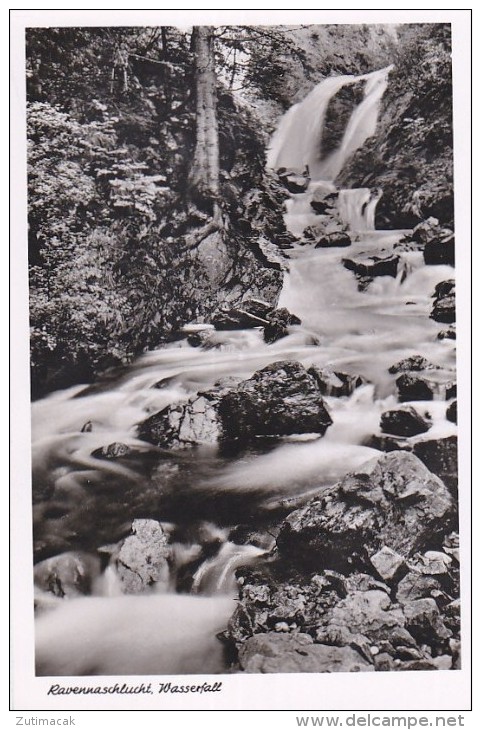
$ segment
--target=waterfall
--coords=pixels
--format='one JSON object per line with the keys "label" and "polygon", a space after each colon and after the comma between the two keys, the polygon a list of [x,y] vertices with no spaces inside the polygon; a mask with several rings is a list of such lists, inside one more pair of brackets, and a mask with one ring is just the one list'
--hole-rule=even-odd
{"label": "waterfall", "polygon": [[227,594],[234,593],[236,585],[235,571],[238,567],[248,565],[266,552],[252,545],[237,545],[231,542],[226,542],[221,548],[218,554],[212,558],[203,562],[195,574],[193,581],[192,592],[206,595]]}
{"label": "waterfall", "polygon": [[368,188],[355,188],[351,189],[343,189],[339,191],[337,207],[341,220],[348,226],[351,231],[367,231],[375,229],[375,210],[382,193],[379,191],[372,191]]}
{"label": "waterfall", "polygon": [[269,168],[277,169],[281,167],[303,169],[307,164],[314,179],[323,179],[323,175],[318,173],[320,166],[320,148],[322,132],[325,115],[329,101],[344,85],[359,81],[363,77],[345,76],[339,76],[326,79],[316,86],[306,97],[302,102],[291,107],[282,118],[272,139],[268,153],[267,164]]}
{"label": "waterfall", "polygon": [[[290,108],[281,119],[278,127],[272,138],[268,152],[267,167],[275,170],[282,167],[295,170],[309,169],[311,179],[318,186],[320,181],[335,189],[333,182],[340,173],[349,157],[365,143],[375,132],[377,124],[381,99],[387,87],[389,72],[393,69],[392,65],[383,69],[359,76],[346,75],[324,79],[299,103]],[[329,102],[343,86],[359,83],[365,81],[364,98],[353,110],[340,144],[333,152],[322,159],[322,137],[325,118]],[[374,230],[376,206],[383,191],[371,191],[367,188],[340,191],[338,205],[339,216],[352,232]],[[311,185],[303,203],[304,213],[309,212],[309,200],[314,186]],[[297,236],[301,232],[295,222],[292,230]],[[287,211],[292,219],[292,204]]]}
{"label": "waterfall", "polygon": [[[327,78],[321,82],[299,103],[290,108],[282,118],[270,144],[267,160],[267,167],[277,169],[281,167],[303,169],[308,165],[313,180],[334,180],[340,172],[348,157],[361,146],[374,133],[376,128],[380,101],[387,86],[388,75],[394,66],[389,67],[359,76],[347,75]],[[321,162],[321,142],[325,116],[329,102],[343,86],[357,83],[365,80],[364,99],[355,109],[349,121],[339,148]]]}

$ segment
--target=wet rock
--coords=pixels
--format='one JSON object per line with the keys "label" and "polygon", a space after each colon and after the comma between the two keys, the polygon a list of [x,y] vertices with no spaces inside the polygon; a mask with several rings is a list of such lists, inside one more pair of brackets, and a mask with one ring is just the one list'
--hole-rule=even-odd
{"label": "wet rock", "polygon": [[312,366],[307,372],[316,379],[320,390],[323,395],[340,397],[344,396],[348,396],[352,394],[354,390],[367,382],[361,375],[352,375],[342,372],[332,371],[327,368],[321,368],[317,366]]}
{"label": "wet rock", "polygon": [[391,436],[379,435],[375,434],[366,441],[365,445],[382,451],[388,452],[400,450],[405,451],[412,451],[412,443],[403,438]]}
{"label": "wet rock", "polygon": [[[412,231],[411,236],[412,240],[423,245],[425,252],[427,246],[429,250],[427,260],[425,254],[425,263],[449,263],[446,261],[432,261],[430,257],[435,256],[435,247],[447,243],[454,247],[454,235],[451,229],[440,226],[438,218],[430,217],[417,225]],[[454,262],[454,249],[453,251],[453,264]]]}
{"label": "wet rock", "polygon": [[257,437],[274,437],[302,433],[316,433],[323,435],[332,421],[326,408],[316,380],[301,364],[294,361],[279,361],[257,372],[249,379],[235,385],[201,393],[185,403],[170,406],[145,420],[138,428],[139,438],[160,446],[186,447],[198,444],[212,444],[236,441],[245,442]]}
{"label": "wet rock", "polygon": [[81,429],[81,433],[85,433],[92,432],[93,430],[93,422],[90,420],[83,425]]}
{"label": "wet rock", "polygon": [[266,550],[271,550],[275,544],[275,540],[279,530],[279,525],[270,525],[264,529],[256,528],[249,524],[239,524],[229,534],[229,540],[237,544],[248,544]]}
{"label": "wet rock", "polygon": [[380,551],[371,556],[370,560],[376,571],[380,577],[387,581],[395,580],[396,576],[398,576],[405,566],[405,561],[403,557],[387,546],[383,546]]}
{"label": "wet rock", "polygon": [[187,342],[193,347],[201,347],[205,349],[211,349],[219,346],[219,342],[218,344],[213,337],[213,333],[211,329],[205,329],[190,333],[187,338]]}
{"label": "wet rock", "polygon": [[435,301],[433,307],[430,317],[437,322],[450,324],[456,321],[456,304],[454,295],[449,295],[449,296]]}
{"label": "wet rock", "polygon": [[221,312],[214,316],[212,320],[216,330],[232,330],[245,329],[266,325],[266,319],[257,316],[249,312],[246,308],[241,307]]}
{"label": "wet rock", "polygon": [[303,240],[315,242],[314,243],[326,241],[332,235],[334,236],[332,240],[334,243],[336,235],[340,236],[339,240],[342,242],[348,237],[350,242],[350,237],[347,233],[347,226],[340,218],[337,211],[333,209],[328,215],[319,215],[315,223],[306,227],[303,232]]}
{"label": "wet rock", "polygon": [[406,402],[414,400],[433,400],[434,394],[432,384],[426,379],[405,373],[395,380],[398,391],[398,395],[400,402]]}
{"label": "wet rock", "polygon": [[326,190],[318,187],[314,192],[311,199],[310,204],[315,213],[322,215],[335,215],[337,212],[337,207],[338,193],[336,192],[326,193]]}
{"label": "wet rock", "polygon": [[248,639],[239,652],[239,663],[242,670],[251,673],[304,673],[311,672],[320,673],[374,671],[374,667],[356,651],[349,647],[340,647],[314,644],[312,638],[305,634],[288,635],[271,632],[264,634],[260,634]]}
{"label": "wet rock", "polygon": [[455,285],[453,280],[448,280],[439,283],[436,287],[434,294],[435,299],[430,317],[434,320],[442,323],[451,324],[455,322],[456,318]]}
{"label": "wet rock", "polygon": [[221,436],[221,423],[218,416],[219,394],[213,391],[192,398],[186,403],[170,406],[158,413],[154,414],[140,424],[138,428],[138,438],[159,446],[167,446],[175,448],[181,448],[201,444],[217,444]]}
{"label": "wet rock", "polygon": [[322,436],[332,421],[326,408],[316,380],[309,374],[301,364],[294,361],[279,361],[255,373],[253,377],[239,384],[236,389],[226,392],[220,400],[218,411],[222,424],[223,438],[229,440],[246,440],[260,436],[281,436],[304,433],[318,433]]}
{"label": "wet rock", "polygon": [[441,340],[447,339],[456,340],[456,331],[454,327],[445,330],[441,330],[438,334],[436,339]]}
{"label": "wet rock", "polygon": [[159,522],[149,519],[135,519],[132,524],[132,534],[124,540],[116,556],[117,573],[120,579],[124,593],[133,594],[142,592],[156,584],[164,584],[168,581],[169,570],[167,561],[170,555],[170,548],[168,544],[168,537]]}
{"label": "wet rock", "polygon": [[310,181],[309,169],[308,169],[307,165],[303,171],[290,168],[281,167],[276,171],[280,182],[284,185],[289,192],[293,194],[298,194],[306,191]]}
{"label": "wet rock", "polygon": [[452,397],[454,383],[447,381],[448,373],[430,375],[426,374],[414,375],[410,373],[404,373],[396,379],[396,384],[398,391],[398,395],[400,402],[421,401],[437,399],[441,398],[448,399]]}
{"label": "wet rock", "polygon": [[433,298],[443,298],[449,295],[454,292],[455,288],[455,282],[454,278],[449,280],[445,280],[438,283],[435,287]]}
{"label": "wet rock", "polygon": [[264,339],[266,343],[270,344],[289,334],[289,326],[302,324],[300,318],[290,312],[285,308],[280,308],[273,311],[267,315],[267,321],[264,327]]}
{"label": "wet rock", "polygon": [[350,236],[347,232],[334,232],[328,234],[321,238],[316,242],[315,248],[346,247],[350,246],[352,244],[352,240]]}
{"label": "wet rock", "polygon": [[442,480],[456,499],[457,501],[458,479],[458,449],[456,436],[450,436],[445,438],[425,441],[420,441],[414,445],[413,450],[415,455],[435,474]]}
{"label": "wet rock", "polygon": [[442,229],[443,232],[437,240],[431,240],[427,242],[424,248],[423,254],[426,265],[449,265],[454,266],[455,262],[455,244],[454,233],[448,229]]}
{"label": "wet rock", "polygon": [[409,573],[401,579],[397,587],[396,595],[396,599],[399,604],[403,605],[422,598],[432,598],[433,592],[441,590],[441,583],[436,577],[423,574],[416,570],[411,569]]}
{"label": "wet rock", "polygon": [[313,575],[310,579],[294,580],[290,577],[289,582],[277,581],[271,575],[264,572],[248,570],[243,571],[244,575],[238,577],[239,589],[239,601],[235,612],[229,621],[228,636],[236,645],[240,645],[248,638],[256,634],[272,631],[295,632],[301,631],[314,635],[323,613],[346,594],[344,577],[331,571]]}
{"label": "wet rock", "polygon": [[255,298],[250,298],[243,301],[241,306],[244,310],[248,312],[253,316],[265,319],[269,313],[273,311],[273,305],[263,300]]}
{"label": "wet rock", "polygon": [[457,402],[455,399],[448,407],[446,411],[446,419],[453,423],[457,423]]}
{"label": "wet rock", "polygon": [[34,570],[34,576],[35,586],[43,591],[51,593],[55,596],[68,598],[83,595],[87,595],[91,592],[93,580],[100,574],[100,558],[91,554],[79,551],[71,551],[49,558],[36,564]]}
{"label": "wet rock", "polygon": [[421,251],[424,245],[417,241],[412,240],[409,236],[405,236],[399,241],[393,245],[393,250],[396,252],[412,252]]}
{"label": "wet rock", "polygon": [[411,634],[415,637],[418,642],[425,642],[429,646],[437,649],[441,649],[447,647],[447,640],[452,636],[452,632],[445,626],[435,600],[431,598],[421,598],[404,604],[403,609],[404,615],[406,619],[406,626]]}
{"label": "wet rock", "polygon": [[445,395],[446,399],[449,400],[456,397],[457,395],[457,383],[455,382],[451,382],[446,384],[446,388]]}
{"label": "wet rock", "polygon": [[384,256],[377,255],[376,253],[368,253],[366,252],[354,257],[342,259],[343,266],[349,270],[362,277],[366,277],[387,276],[396,277],[397,274],[400,257],[386,252]]}
{"label": "wet rock", "polygon": [[350,573],[365,566],[371,570],[370,558],[385,545],[405,558],[436,543],[445,531],[447,519],[452,514],[453,504],[448,490],[438,477],[428,471],[422,462],[409,452],[395,451],[368,462],[356,472],[347,475],[324,496],[315,498],[304,507],[291,513],[282,524],[277,541],[280,556],[289,563],[300,565],[305,569],[320,570],[327,568]]}
{"label": "wet rock", "polygon": [[410,437],[428,431],[431,426],[431,420],[424,418],[412,407],[409,406],[384,412],[381,416],[380,427],[383,432],[399,436]]}
{"label": "wet rock", "polygon": [[121,442],[113,442],[94,451],[92,455],[97,458],[108,459],[114,459],[133,455],[139,452],[138,450]]}
{"label": "wet rock", "polygon": [[413,355],[402,360],[389,367],[388,372],[392,374],[423,371],[428,370],[435,370],[439,369],[439,366],[432,363],[424,357],[420,355]]}

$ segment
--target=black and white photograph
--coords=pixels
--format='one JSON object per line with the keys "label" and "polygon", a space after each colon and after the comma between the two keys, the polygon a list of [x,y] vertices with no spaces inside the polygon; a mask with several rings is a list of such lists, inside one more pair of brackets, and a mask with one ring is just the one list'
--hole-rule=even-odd
{"label": "black and white photograph", "polygon": [[[133,700],[156,710],[185,691],[193,707],[208,695],[211,709],[229,681],[244,709],[297,709],[293,697],[261,689],[283,679],[358,682],[357,693],[428,683],[437,688],[429,709],[450,709],[445,686],[464,699],[470,660],[470,615],[459,584],[469,562],[469,431],[468,332],[469,203],[457,199],[469,176],[462,139],[458,161],[455,142],[470,113],[456,108],[456,43],[469,26],[469,10],[425,18],[410,10],[398,21],[389,10],[372,15],[293,11],[272,11],[270,22],[244,21],[206,11],[158,11],[146,19],[132,10],[120,21],[114,10],[77,13],[72,22],[60,11],[38,11],[22,30],[23,84],[16,92],[25,115],[18,134],[25,148],[25,213],[18,242],[26,294],[22,310],[29,322],[22,348],[28,348],[28,424],[21,451],[27,480],[11,526],[26,536],[21,573],[14,578],[28,623],[27,673],[41,695],[39,709],[128,707]],[[241,695],[252,679],[259,697]],[[16,672],[19,703],[29,706]]]}

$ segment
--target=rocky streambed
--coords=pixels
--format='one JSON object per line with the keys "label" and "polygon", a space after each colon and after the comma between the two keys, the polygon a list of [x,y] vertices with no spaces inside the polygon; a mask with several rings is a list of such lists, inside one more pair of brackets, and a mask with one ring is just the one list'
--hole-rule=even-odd
{"label": "rocky streambed", "polygon": [[[310,672],[436,670],[460,668],[460,632],[454,285],[447,233],[428,221],[408,237],[388,236],[348,242],[324,247],[306,241],[290,250],[291,266],[278,307],[250,297],[235,309],[220,310],[212,322],[192,324],[173,344],[146,355],[114,381],[57,393],[34,404],[34,530],[38,672],[42,674],[191,673],[206,671],[202,655],[216,657],[209,666],[211,672]],[[168,643],[177,611],[190,616],[187,638]],[[118,630],[119,620],[135,623],[136,605],[144,613],[143,627],[130,636]],[[104,626],[93,655],[88,649],[98,625]],[[169,601],[170,618],[157,625]],[[102,624],[96,621],[97,614],[111,617]],[[79,649],[75,636],[88,637]]]}

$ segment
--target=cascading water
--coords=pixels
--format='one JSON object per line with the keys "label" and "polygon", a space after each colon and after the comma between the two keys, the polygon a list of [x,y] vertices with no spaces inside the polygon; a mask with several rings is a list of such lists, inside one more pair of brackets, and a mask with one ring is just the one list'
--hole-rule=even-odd
{"label": "cascading water", "polygon": [[[378,119],[380,103],[387,86],[392,66],[360,76],[342,76],[324,79],[310,92],[302,102],[291,107],[282,118],[270,144],[267,157],[267,167],[276,170],[283,167],[301,170],[308,166],[312,182],[322,181],[327,188],[335,190],[334,182],[350,156],[375,134]],[[345,86],[365,82],[364,99],[354,108],[338,149],[323,157],[322,136],[326,113],[329,103],[336,93]],[[373,230],[376,205],[382,195],[380,191],[373,194],[366,188],[355,190],[342,190],[339,195],[338,210],[341,220],[353,231]],[[290,204],[288,215],[311,215],[307,223],[314,221],[309,206],[311,196],[308,194]],[[287,225],[298,235],[298,226],[291,222]]]}
{"label": "cascading water", "polygon": [[[144,355],[115,380],[92,387],[78,386],[43,399],[33,405],[33,480],[42,498],[34,507],[37,559],[79,549],[91,554],[124,538],[134,518],[151,518],[162,523],[170,539],[169,575],[142,596],[122,596],[114,561],[97,577],[90,597],[47,601],[37,620],[37,661],[40,674],[143,674],[221,672],[227,667],[216,633],[224,629],[235,607],[235,569],[262,559],[275,543],[268,526],[380,452],[364,444],[378,428],[381,413],[395,403],[395,376],[387,371],[392,363],[418,352],[446,369],[455,369],[454,352],[449,343],[435,338],[440,326],[428,318],[435,284],[454,275],[451,266],[420,267],[419,255],[406,254],[407,278],[382,277],[365,292],[358,292],[354,276],[341,265],[342,254],[334,249],[315,249],[298,245],[291,251],[291,262],[279,303],[302,318],[302,326],[293,326],[289,335],[270,345],[265,344],[259,331],[219,332],[215,349],[193,348],[184,340]],[[149,445],[137,438],[137,426],[151,414],[209,388],[224,376],[248,377],[269,363],[287,359],[362,376],[369,382],[349,396],[325,398],[333,423],[322,439],[286,437],[268,449],[256,449],[229,456],[208,445],[193,450],[167,451]],[[285,221],[292,232],[299,236],[315,217],[309,204],[315,189],[334,190],[331,181],[347,157],[374,132],[379,104],[390,68],[360,77],[328,78],[283,117],[270,147],[268,165],[301,168],[308,164],[314,181],[306,192],[290,201]],[[318,155],[323,121],[329,100],[343,85],[366,80],[365,97],[352,115],[339,149],[321,163]],[[341,216],[363,235],[349,250],[355,254],[367,244],[384,246],[400,238],[398,233],[373,232],[376,193],[363,189],[340,192],[338,205]],[[431,411],[435,436],[454,434],[455,426],[446,420],[444,403],[419,403]],[[120,443],[130,450],[124,458],[110,460],[97,454],[102,447]]]}
{"label": "cascading water", "polygon": [[[349,156],[374,134],[376,128],[380,102],[388,83],[388,76],[393,66],[367,74],[358,76],[348,75],[328,78],[319,83],[306,97],[302,102],[291,107],[282,118],[270,144],[267,157],[267,167],[277,169],[282,167],[302,169],[308,165],[312,180],[332,180],[337,177]],[[322,160],[322,135],[327,108],[330,101],[343,86],[365,82],[364,99],[355,109],[349,121],[339,148]]]}

